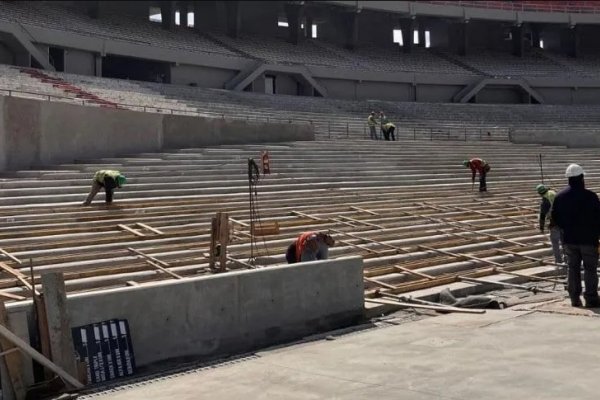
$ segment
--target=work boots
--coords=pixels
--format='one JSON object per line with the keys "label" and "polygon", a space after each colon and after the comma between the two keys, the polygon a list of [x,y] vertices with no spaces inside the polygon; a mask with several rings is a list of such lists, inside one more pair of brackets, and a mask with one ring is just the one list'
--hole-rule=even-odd
{"label": "work boots", "polygon": [[574,307],[583,307],[583,305],[580,298],[579,297],[577,298],[572,298],[571,301],[571,306]]}
{"label": "work boots", "polygon": [[585,307],[588,308],[599,308],[600,306],[600,298],[596,297],[588,300],[587,298],[586,301]]}

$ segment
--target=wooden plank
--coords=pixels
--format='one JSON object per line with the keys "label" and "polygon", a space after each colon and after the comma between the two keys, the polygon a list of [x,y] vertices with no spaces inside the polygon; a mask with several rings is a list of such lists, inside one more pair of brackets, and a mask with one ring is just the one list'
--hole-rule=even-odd
{"label": "wooden plank", "polygon": [[256,266],[253,265],[248,263],[234,258],[230,256],[227,256],[227,260],[231,261],[238,264],[242,265],[250,269],[256,269]]}
{"label": "wooden plank", "polygon": [[[415,303],[427,305],[438,306],[442,306],[450,309],[454,309],[458,312],[466,308],[457,307],[425,300],[420,299],[416,298],[401,296],[385,293],[381,293],[382,296],[390,298],[396,301],[404,302],[409,303]],[[475,314],[476,313],[482,314],[485,313],[485,309],[471,309],[472,310],[476,310]]]}
{"label": "wooden plank", "polygon": [[27,276],[22,273],[18,270],[14,269],[6,264],[2,262],[0,262],[0,268],[14,277],[20,282],[28,289],[32,292],[33,292],[37,295],[39,295],[39,293],[34,287],[27,279]]}
{"label": "wooden plank", "polygon": [[26,297],[10,293],[4,291],[0,291],[0,298],[10,299],[11,300],[15,300],[19,301],[20,300],[24,300],[28,298]]}
{"label": "wooden plank", "polygon": [[499,281],[494,281],[483,279],[460,276],[457,278],[464,282],[479,284],[489,284],[512,288],[520,289],[534,292],[549,293],[557,293],[556,291],[543,289],[541,288],[533,287],[505,282]]}
{"label": "wooden plank", "polygon": [[8,252],[1,248],[0,249],[0,253],[11,259],[18,264],[22,264],[22,261]]}
{"label": "wooden plank", "polygon": [[128,246],[127,250],[140,256],[143,258],[150,260],[164,267],[171,267],[171,265],[155,257],[146,254],[141,251],[135,249]]}
{"label": "wooden plank", "polygon": [[340,218],[353,222],[364,225],[377,228],[380,229],[385,229],[385,227],[365,221],[358,220],[353,218],[344,216],[343,215],[339,215],[336,217]]}
{"label": "wooden plank", "polygon": [[[40,344],[41,352],[46,358],[51,359],[51,349],[49,335],[48,323],[46,313],[45,304],[45,300],[42,294],[33,296],[35,310],[37,321],[37,328],[40,340]],[[52,379],[49,373],[46,369],[45,374],[46,379]]]}
{"label": "wooden plank", "polygon": [[161,231],[146,224],[137,222],[136,225],[140,227],[150,231],[159,235],[165,235],[165,233]]}
{"label": "wooden plank", "polygon": [[75,350],[71,334],[71,329],[70,320],[66,304],[67,300],[63,273],[53,272],[42,274],[41,279],[44,296],[50,343],[51,357],[54,363],[63,369],[71,375],[76,376],[78,374],[75,356]]}
{"label": "wooden plank", "polygon": [[393,268],[402,272],[407,273],[431,280],[436,278],[432,276],[418,271],[409,269],[398,265],[394,265]]}
{"label": "wooden plank", "polygon": [[165,268],[151,260],[146,258],[142,258],[146,263],[159,270],[166,273],[171,276],[177,279],[183,279],[185,278]]}
{"label": "wooden plank", "polygon": [[0,335],[2,337],[21,349],[23,353],[29,355],[34,360],[59,376],[67,383],[76,389],[80,389],[85,386],[75,378],[51,361],[46,357],[38,352],[33,348],[17,336],[6,327],[0,324]]}
{"label": "wooden plank", "polygon": [[126,281],[126,285],[129,286],[135,286],[133,287],[141,286],[138,282],[132,281]]}
{"label": "wooden plank", "polygon": [[213,216],[211,220],[210,248],[209,249],[209,266],[212,270],[216,270],[216,253],[218,238],[218,221],[217,216]]}
{"label": "wooden plank", "polygon": [[558,284],[564,285],[567,281],[562,281],[560,280],[537,276],[533,275],[529,275],[517,273],[512,271],[508,271],[502,268],[495,268],[498,273],[506,274],[525,278],[532,280],[540,281]]}
{"label": "wooden plank", "polygon": [[376,299],[366,298],[364,301],[378,304],[397,306],[403,308],[407,308],[424,309],[436,311],[447,312],[463,313],[470,314],[480,314],[485,313],[485,310],[463,309],[454,307],[444,306],[443,305],[437,306],[422,304],[408,303],[396,301],[381,299]]}
{"label": "wooden plank", "polygon": [[120,224],[116,226],[123,230],[124,230],[133,234],[136,236],[141,237],[146,237],[146,235],[140,232],[125,225],[121,224]]}
{"label": "wooden plank", "polygon": [[376,284],[376,285],[390,289],[395,289],[396,287],[396,286],[380,281],[376,279],[367,277],[363,277],[364,280],[368,282]]}
{"label": "wooden plank", "polygon": [[493,261],[487,260],[470,255],[469,254],[455,253],[448,251],[439,249],[424,245],[418,245],[417,248],[424,249],[430,251],[439,252],[437,253],[448,255],[457,258],[461,258],[461,259],[465,258],[484,263],[501,267],[505,265]]}
{"label": "wooden plank", "polygon": [[381,214],[379,214],[370,210],[365,209],[360,207],[354,206],[350,206],[350,209],[366,213],[377,216]]}
{"label": "wooden plank", "polygon": [[230,216],[229,219],[232,223],[237,224],[244,227],[250,227],[250,224],[231,218]]}
{"label": "wooden plank", "polygon": [[[4,356],[0,361],[0,363],[4,363],[4,367],[8,374],[10,379],[10,386],[14,395],[15,400],[26,400],[26,387],[23,375],[23,356],[18,352],[14,352],[19,349],[11,342],[3,337],[0,337],[0,348],[4,354]],[[0,302],[0,325],[7,327],[10,327],[4,302]],[[4,388],[4,381],[2,385]]]}

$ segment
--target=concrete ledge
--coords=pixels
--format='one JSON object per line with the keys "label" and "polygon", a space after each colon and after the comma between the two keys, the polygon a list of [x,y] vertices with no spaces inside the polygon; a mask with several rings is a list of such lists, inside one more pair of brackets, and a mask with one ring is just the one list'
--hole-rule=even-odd
{"label": "concrete ledge", "polygon": [[76,159],[101,158],[143,152],[155,152],[168,148],[198,147],[228,144],[241,144],[314,140],[314,128],[309,124],[273,123],[178,115],[166,115],[154,113],[69,104],[55,102],[0,96],[0,171],[14,170],[52,164],[70,162]]}
{"label": "concrete ledge", "polygon": [[[186,358],[207,359],[251,351],[271,345],[294,340],[316,333],[347,326],[360,322],[364,316],[363,263],[359,256],[332,260],[241,271],[181,280],[163,281],[146,285],[70,295],[67,300],[72,327],[115,318],[129,320],[137,365],[144,366],[165,360]],[[8,304],[9,319],[13,326],[21,326],[31,312],[31,301]],[[29,339],[20,329],[19,335]]]}

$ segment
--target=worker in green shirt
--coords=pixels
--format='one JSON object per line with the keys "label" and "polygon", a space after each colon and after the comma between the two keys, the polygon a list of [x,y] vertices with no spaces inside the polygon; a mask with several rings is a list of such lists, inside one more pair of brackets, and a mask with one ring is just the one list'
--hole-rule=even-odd
{"label": "worker in green shirt", "polygon": [[122,172],[115,170],[100,170],[95,173],[93,180],[91,190],[83,205],[86,206],[90,205],[93,199],[103,187],[105,191],[105,200],[107,204],[111,204],[113,199],[114,188],[121,188],[126,182],[126,177],[120,173]]}

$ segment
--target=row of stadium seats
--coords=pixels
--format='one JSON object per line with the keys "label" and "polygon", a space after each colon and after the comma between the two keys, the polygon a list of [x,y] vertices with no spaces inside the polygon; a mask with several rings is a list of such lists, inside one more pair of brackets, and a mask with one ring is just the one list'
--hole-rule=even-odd
{"label": "row of stadium seats", "polygon": [[68,31],[98,38],[105,38],[139,44],[194,52],[209,53],[258,59],[273,63],[315,65],[369,71],[409,72],[473,75],[506,76],[598,76],[600,72],[600,55],[586,55],[576,60],[537,49],[521,58],[512,56],[507,52],[474,49],[467,57],[459,57],[444,49],[413,48],[412,54],[403,53],[401,47],[378,43],[363,45],[353,52],[321,40],[305,40],[294,46],[281,38],[259,35],[244,34],[235,40],[222,33],[214,32],[201,34],[190,29],[178,27],[173,31],[163,30],[159,24],[145,20],[119,15],[93,19],[78,11],[43,2],[25,2],[0,2],[0,19],[17,22],[26,28],[30,26],[39,26],[51,29]]}

